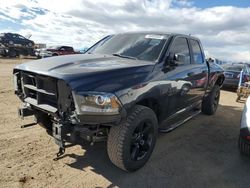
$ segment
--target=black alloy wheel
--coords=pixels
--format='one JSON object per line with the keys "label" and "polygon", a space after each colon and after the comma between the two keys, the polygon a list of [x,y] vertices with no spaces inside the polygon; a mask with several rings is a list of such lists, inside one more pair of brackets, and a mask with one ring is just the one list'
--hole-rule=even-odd
{"label": "black alloy wheel", "polygon": [[202,105],[202,112],[205,114],[209,115],[213,115],[216,111],[218,107],[220,98],[220,86],[218,85],[214,85],[213,89],[211,90],[207,96],[203,98]]}
{"label": "black alloy wheel", "polygon": [[215,91],[213,103],[213,108],[215,112],[217,108],[219,103],[220,95],[220,90],[219,89],[215,90]]}
{"label": "black alloy wheel", "polygon": [[153,138],[154,130],[152,125],[150,125],[150,121],[144,121],[136,127],[133,133],[131,141],[131,150],[130,148],[131,159],[135,161],[141,160],[145,157],[152,146],[153,142]]}
{"label": "black alloy wheel", "polygon": [[137,170],[144,166],[149,159],[153,151],[156,142],[158,130],[158,121],[156,116],[153,110],[147,107],[139,105],[136,105],[127,117],[120,125],[112,126],[108,135],[107,148],[108,154],[110,159],[113,164],[122,169],[129,172]]}

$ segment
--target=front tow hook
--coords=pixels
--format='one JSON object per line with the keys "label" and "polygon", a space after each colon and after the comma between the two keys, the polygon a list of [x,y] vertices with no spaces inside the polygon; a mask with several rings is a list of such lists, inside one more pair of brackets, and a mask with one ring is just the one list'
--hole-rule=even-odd
{"label": "front tow hook", "polygon": [[60,147],[58,153],[56,154],[57,156],[57,158],[61,156],[65,153],[65,148]]}
{"label": "front tow hook", "polygon": [[53,125],[51,126],[53,126],[52,130],[53,132],[53,136],[55,140],[55,143],[59,146],[59,150],[57,154],[56,153],[57,158],[54,160],[56,160],[65,153],[65,145],[63,135],[64,137],[63,124],[59,123],[53,123]]}

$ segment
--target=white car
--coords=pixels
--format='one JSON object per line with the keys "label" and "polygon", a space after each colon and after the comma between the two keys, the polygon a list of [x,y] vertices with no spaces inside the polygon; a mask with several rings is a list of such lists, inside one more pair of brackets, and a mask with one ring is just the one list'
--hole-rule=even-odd
{"label": "white car", "polygon": [[46,48],[41,48],[43,49],[37,49],[35,53],[35,54],[39,59],[42,58],[48,57],[52,57],[53,53],[52,55],[52,52],[46,50]]}
{"label": "white car", "polygon": [[250,155],[250,97],[248,97],[247,101],[242,114],[241,123],[240,133],[239,140],[239,148],[241,152],[245,154]]}

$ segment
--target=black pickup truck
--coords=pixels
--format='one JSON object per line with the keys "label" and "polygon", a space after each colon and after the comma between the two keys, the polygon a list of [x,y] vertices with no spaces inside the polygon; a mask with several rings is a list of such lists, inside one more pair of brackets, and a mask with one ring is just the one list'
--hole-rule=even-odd
{"label": "black pickup truck", "polygon": [[24,106],[18,110],[21,117],[35,115],[37,123],[46,128],[48,134],[52,135],[59,146],[58,157],[63,153],[68,143],[79,143],[79,140],[86,140],[93,143],[100,141],[107,141],[107,149],[110,160],[121,169],[128,171],[134,171],[142,167],[148,160],[154,148],[158,132],[168,132],[182,124],[201,111],[206,114],[210,115],[214,114],[217,108],[220,96],[220,89],[224,80],[223,70],[217,65],[205,61],[204,53],[199,39],[187,35],[153,32],[142,32],[138,33],[125,33],[108,36],[95,44],[84,54],[55,57],[34,61],[19,65],[14,70],[15,92],[23,102]]}

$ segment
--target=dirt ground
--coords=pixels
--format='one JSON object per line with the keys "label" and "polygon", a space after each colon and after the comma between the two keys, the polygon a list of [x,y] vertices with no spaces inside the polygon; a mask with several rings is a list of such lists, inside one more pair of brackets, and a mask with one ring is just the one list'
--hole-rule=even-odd
{"label": "dirt ground", "polygon": [[7,60],[0,59],[0,175],[0,187],[85,187],[179,187],[228,187],[249,187],[250,183],[250,158],[240,155],[237,146],[237,142],[239,131],[240,117],[244,103],[235,103],[236,93],[228,91],[222,91],[220,105],[217,112],[214,116],[199,115],[182,126],[175,130],[167,134],[160,134],[154,151],[148,163],[139,171],[132,173],[126,173],[115,167],[109,160],[107,155],[105,143],[98,143],[93,146],[75,146],[67,149],[65,155],[58,161],[53,160],[58,149],[54,142],[45,132],[45,130],[38,126],[21,129],[20,126],[32,122],[33,118],[28,118],[23,121],[17,117],[17,107],[21,104],[18,99],[13,93],[12,74],[13,67],[18,63],[28,61],[26,60]]}

